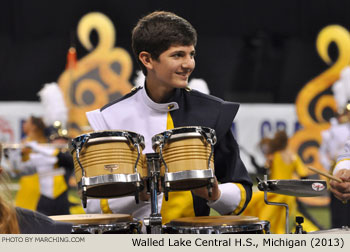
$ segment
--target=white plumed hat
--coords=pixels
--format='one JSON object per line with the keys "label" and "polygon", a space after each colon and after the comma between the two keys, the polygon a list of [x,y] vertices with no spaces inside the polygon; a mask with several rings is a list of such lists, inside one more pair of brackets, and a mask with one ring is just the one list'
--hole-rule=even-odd
{"label": "white plumed hat", "polygon": [[188,86],[191,88],[206,94],[210,94],[210,92],[207,84],[205,80],[201,79],[193,78],[194,79],[190,79],[192,80],[190,81]]}
{"label": "white plumed hat", "polygon": [[40,97],[40,101],[43,106],[44,110],[44,114],[43,118],[44,122],[47,126],[52,126],[59,122],[61,123],[61,127],[65,129],[67,128],[68,112],[61,89],[60,88],[57,83],[53,82],[54,83],[49,83],[45,84],[43,88],[38,92],[38,96]]}
{"label": "white plumed hat", "polygon": [[139,86],[143,87],[143,85],[144,87],[145,77],[142,71],[140,70],[139,70],[135,73],[137,74],[134,80],[134,83],[135,87],[139,87]]}
{"label": "white plumed hat", "polygon": [[346,66],[341,72],[339,80],[337,81],[333,84],[332,89],[337,106],[338,112],[343,113],[345,110],[347,106],[350,101],[350,67]]}

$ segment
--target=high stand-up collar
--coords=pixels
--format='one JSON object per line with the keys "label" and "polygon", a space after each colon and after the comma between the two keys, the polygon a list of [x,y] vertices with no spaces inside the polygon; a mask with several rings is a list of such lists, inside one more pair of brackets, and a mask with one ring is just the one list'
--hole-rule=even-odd
{"label": "high stand-up collar", "polygon": [[[161,112],[166,112],[175,110],[179,109],[179,106],[177,102],[161,103],[157,103],[152,100],[148,95],[146,89],[145,85],[140,91],[141,91],[141,96],[144,103],[147,106],[154,110]],[[174,92],[176,93],[179,91],[177,90]]]}

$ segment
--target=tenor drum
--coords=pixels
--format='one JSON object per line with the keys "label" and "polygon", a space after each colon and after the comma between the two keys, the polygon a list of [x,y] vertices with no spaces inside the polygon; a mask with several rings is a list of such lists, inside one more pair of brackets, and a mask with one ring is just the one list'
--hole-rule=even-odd
{"label": "tenor drum", "polygon": [[270,223],[267,221],[260,221],[257,217],[247,216],[233,216],[230,215],[226,216],[212,216],[192,217],[188,217],[176,219],[165,225],[164,225],[163,229],[164,233],[175,234],[266,234],[270,233]]}
{"label": "tenor drum", "polygon": [[73,223],[72,229],[72,233],[77,234],[130,234],[141,233],[142,222],[133,219],[130,215],[124,214],[82,214],[80,215],[64,215],[50,216],[50,218],[56,221],[61,221],[71,223]]}
{"label": "tenor drum", "polygon": [[142,186],[140,172],[142,172],[142,151],[144,148],[144,137],[136,133],[128,131],[99,131],[81,135],[72,140],[72,147],[71,152],[74,159],[75,176],[78,184],[78,191],[81,196],[83,191],[86,197],[109,198],[133,194],[137,190],[141,190],[140,186]]}
{"label": "tenor drum", "polygon": [[177,128],[160,133],[152,137],[152,146],[155,152],[159,153],[161,164],[161,177],[164,177],[165,186],[169,187],[172,191],[181,190],[188,190],[204,186],[208,184],[211,179],[213,183],[214,173],[214,159],[213,155],[214,145],[216,142],[215,130],[205,127],[195,126],[197,127],[183,127]]}

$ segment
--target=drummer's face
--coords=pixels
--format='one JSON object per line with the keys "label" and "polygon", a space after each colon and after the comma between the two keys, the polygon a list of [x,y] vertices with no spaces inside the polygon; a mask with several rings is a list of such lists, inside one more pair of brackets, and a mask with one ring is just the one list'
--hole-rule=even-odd
{"label": "drummer's face", "polygon": [[31,118],[29,118],[23,123],[22,128],[24,133],[27,134],[32,130],[33,126]]}
{"label": "drummer's face", "polygon": [[57,138],[55,139],[51,142],[58,144],[66,144],[68,141],[68,139],[62,138]]}
{"label": "drummer's face", "polygon": [[152,62],[150,70],[154,77],[154,81],[157,81],[157,85],[167,89],[180,88],[185,88],[188,84],[188,79],[195,67],[195,49],[193,45],[187,46],[177,46],[172,46],[167,50],[160,54],[159,58],[151,61]]}

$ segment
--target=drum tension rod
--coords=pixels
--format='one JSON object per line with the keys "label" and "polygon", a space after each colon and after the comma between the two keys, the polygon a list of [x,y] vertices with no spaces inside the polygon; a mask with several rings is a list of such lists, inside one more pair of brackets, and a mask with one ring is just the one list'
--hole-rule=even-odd
{"label": "drum tension rod", "polygon": [[[202,128],[197,128],[197,132],[201,134],[203,138],[207,141],[208,144],[210,144],[211,150],[208,160],[208,170],[212,169],[211,168],[211,158],[213,157],[214,151],[214,145],[216,144],[217,138],[216,140],[215,130],[212,130],[208,133],[204,132]],[[214,185],[214,178],[209,178],[207,187],[208,191],[208,197],[211,198],[212,194],[212,189]]]}
{"label": "drum tension rod", "polygon": [[[165,173],[166,175],[169,171],[168,167],[163,157],[163,149],[164,143],[161,143],[159,146],[159,157],[162,164],[163,162],[165,169]],[[164,197],[167,202],[168,200],[170,188],[170,184],[169,181],[164,181]]]}
{"label": "drum tension rod", "polygon": [[86,208],[87,202],[87,197],[86,192],[87,194],[87,188],[85,184],[85,174],[86,176],[85,170],[83,166],[80,161],[80,153],[84,146],[88,141],[90,137],[90,135],[89,134],[85,134],[80,137],[79,138],[80,142],[79,140],[76,144],[73,140],[72,143],[73,146],[76,150],[76,158],[78,163],[80,167],[82,172],[82,176],[81,180],[82,184],[82,203],[84,208]]}
{"label": "drum tension rod", "polygon": [[[127,132],[123,132],[123,134],[122,134],[129,142],[133,147],[137,149],[137,158],[135,162],[134,169],[134,173],[136,174],[138,173],[137,166],[139,162],[141,155],[140,145],[141,139],[137,138],[135,138]],[[135,195],[135,200],[136,204],[139,204],[139,194],[141,191],[141,186],[140,182],[142,181],[137,181],[135,184],[136,188]]]}
{"label": "drum tension rod", "polygon": [[[138,181],[137,180],[136,185],[135,200],[136,204],[139,204],[139,194],[141,191],[140,181]],[[137,149],[138,154],[137,159],[135,163],[134,169],[134,173],[135,173],[139,172],[137,170],[137,166],[140,159],[140,147],[138,143],[134,143],[134,145]]]}

